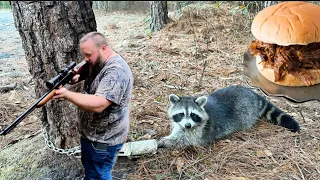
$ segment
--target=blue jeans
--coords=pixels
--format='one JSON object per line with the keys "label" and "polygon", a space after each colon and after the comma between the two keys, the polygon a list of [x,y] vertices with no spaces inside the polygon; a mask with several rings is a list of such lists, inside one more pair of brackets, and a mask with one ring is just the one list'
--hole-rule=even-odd
{"label": "blue jeans", "polygon": [[113,166],[115,162],[116,156],[118,152],[121,148],[123,144],[119,144],[114,146],[103,147],[95,146],[92,142],[85,138],[81,137],[81,160],[85,170],[85,176],[84,180],[111,180],[112,178],[111,173]]}

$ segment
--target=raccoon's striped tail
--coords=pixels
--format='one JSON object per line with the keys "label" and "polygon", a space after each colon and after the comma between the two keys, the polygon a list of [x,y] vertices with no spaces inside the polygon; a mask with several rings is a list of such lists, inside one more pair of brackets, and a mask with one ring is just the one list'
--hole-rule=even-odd
{"label": "raccoon's striped tail", "polygon": [[288,129],[292,132],[295,132],[300,131],[300,127],[297,121],[292,117],[286,113],[281,110],[277,107],[271,103],[267,101],[265,101],[261,116],[262,117],[266,118],[269,122],[270,121],[276,125],[279,125]]}

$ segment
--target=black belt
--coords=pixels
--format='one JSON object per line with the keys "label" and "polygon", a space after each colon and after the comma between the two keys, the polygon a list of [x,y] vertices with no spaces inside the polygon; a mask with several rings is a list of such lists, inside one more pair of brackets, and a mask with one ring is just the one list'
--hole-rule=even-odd
{"label": "black belt", "polygon": [[95,148],[101,150],[108,150],[106,149],[110,146],[106,143],[92,142],[91,142],[94,147]]}
{"label": "black belt", "polygon": [[102,143],[90,141],[90,140],[82,136],[81,137],[93,145],[94,148],[101,150],[105,150],[110,146],[106,143]]}

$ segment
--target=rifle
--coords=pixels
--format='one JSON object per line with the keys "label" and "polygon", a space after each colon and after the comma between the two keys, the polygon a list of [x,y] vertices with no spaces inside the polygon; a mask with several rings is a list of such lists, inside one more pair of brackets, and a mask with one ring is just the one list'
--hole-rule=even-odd
{"label": "rifle", "polygon": [[48,81],[46,81],[46,85],[49,90],[43,95],[31,106],[24,112],[18,117],[2,131],[1,130],[0,135],[5,135],[9,132],[16,126],[28,115],[36,108],[40,108],[41,107],[45,104],[54,96],[57,89],[59,89],[67,83],[69,83],[72,79],[75,74],[75,72],[71,70],[75,67],[78,69],[78,74],[82,73],[88,70],[88,65],[89,64],[84,61],[83,61],[76,66],[76,62],[72,62],[66,67],[62,70],[60,71],[58,75],[52,78]]}

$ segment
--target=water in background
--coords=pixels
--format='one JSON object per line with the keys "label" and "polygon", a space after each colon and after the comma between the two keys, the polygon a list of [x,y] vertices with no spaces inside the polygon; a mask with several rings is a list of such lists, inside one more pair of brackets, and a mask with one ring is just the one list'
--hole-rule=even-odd
{"label": "water in background", "polygon": [[1,9],[0,12],[0,60],[3,59],[14,58],[24,56],[24,51],[22,47],[22,42],[18,32],[15,27],[14,22],[13,13],[12,15],[11,9]]}

